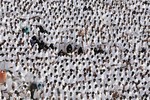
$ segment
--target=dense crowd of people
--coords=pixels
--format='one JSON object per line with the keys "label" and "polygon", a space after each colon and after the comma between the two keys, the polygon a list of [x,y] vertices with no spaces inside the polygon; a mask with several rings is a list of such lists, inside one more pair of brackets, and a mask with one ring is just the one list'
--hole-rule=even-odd
{"label": "dense crowd of people", "polygon": [[146,100],[150,100],[150,31],[150,2],[147,0],[75,0],[1,0],[0,3],[0,79],[0,99],[3,100],[12,99],[16,100],[23,99],[27,100],[31,99],[36,100],[42,99],[47,100],[78,100],[82,99],[87,100],[110,100],[108,99]]}

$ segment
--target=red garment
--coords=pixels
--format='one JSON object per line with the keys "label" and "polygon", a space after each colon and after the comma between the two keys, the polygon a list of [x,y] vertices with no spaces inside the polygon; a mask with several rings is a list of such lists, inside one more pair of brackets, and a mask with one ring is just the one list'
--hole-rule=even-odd
{"label": "red garment", "polygon": [[7,77],[6,72],[6,71],[1,70],[0,73],[0,83],[4,83],[5,82]]}

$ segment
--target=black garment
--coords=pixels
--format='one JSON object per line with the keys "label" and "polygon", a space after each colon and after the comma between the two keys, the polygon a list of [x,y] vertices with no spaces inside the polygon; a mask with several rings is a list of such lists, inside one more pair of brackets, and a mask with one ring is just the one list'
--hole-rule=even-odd
{"label": "black garment", "polygon": [[141,50],[142,53],[146,52],[146,50],[147,49],[143,48]]}
{"label": "black garment", "polygon": [[38,40],[36,36],[34,36],[33,35],[32,40],[36,40],[37,41]]}
{"label": "black garment", "polygon": [[83,52],[83,50],[81,46],[78,50],[78,54],[82,54]]}
{"label": "black garment", "polygon": [[38,49],[40,53],[41,49],[47,50],[49,47],[42,41],[38,43],[39,47]]}
{"label": "black garment", "polygon": [[62,50],[60,50],[58,54],[58,56],[64,56],[66,53]]}
{"label": "black garment", "polygon": [[48,33],[47,32],[42,26],[38,26],[40,31],[40,32],[44,33]]}
{"label": "black garment", "polygon": [[36,36],[33,36],[30,41],[32,48],[36,43],[40,43],[39,42]]}
{"label": "black garment", "polygon": [[44,2],[42,0],[38,0],[40,1],[38,2],[42,4]]}
{"label": "black garment", "polygon": [[83,9],[83,11],[85,11],[89,9],[85,6]]}
{"label": "black garment", "polygon": [[25,28],[22,28],[22,32],[25,32]]}
{"label": "black garment", "polygon": [[37,84],[35,83],[31,83],[31,84],[29,88],[29,89],[31,92],[31,99],[33,99],[34,93],[34,92],[37,88]]}
{"label": "black garment", "polygon": [[73,45],[69,44],[66,49],[67,51],[67,53],[71,53],[72,51],[72,46]]}
{"label": "black garment", "polygon": [[52,42],[49,47],[52,49],[55,49],[54,44]]}
{"label": "black garment", "polygon": [[88,10],[92,11],[92,7],[90,6],[89,5]]}
{"label": "black garment", "polygon": [[97,54],[97,48],[94,48],[94,53]]}
{"label": "black garment", "polygon": [[104,52],[100,47],[99,49],[95,48],[94,47],[94,51],[95,55],[99,53],[104,53]]}
{"label": "black garment", "polygon": [[83,9],[83,11],[88,11],[86,10],[90,11],[93,11],[91,6],[87,7],[85,6]]}

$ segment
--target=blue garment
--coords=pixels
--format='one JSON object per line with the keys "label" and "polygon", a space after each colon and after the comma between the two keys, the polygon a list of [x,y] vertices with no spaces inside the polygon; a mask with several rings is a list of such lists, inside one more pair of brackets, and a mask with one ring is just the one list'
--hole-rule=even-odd
{"label": "blue garment", "polygon": [[22,29],[23,33],[29,34],[29,28],[27,27],[25,27]]}

